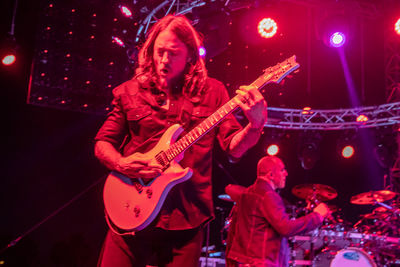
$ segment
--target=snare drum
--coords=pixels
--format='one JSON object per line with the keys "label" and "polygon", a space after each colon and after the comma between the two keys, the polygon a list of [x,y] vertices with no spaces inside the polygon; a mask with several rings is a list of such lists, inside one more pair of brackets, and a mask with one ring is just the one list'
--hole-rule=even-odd
{"label": "snare drum", "polygon": [[368,253],[361,249],[352,247],[347,248],[338,251],[328,250],[315,256],[314,261],[314,267],[345,267],[343,266],[350,267],[378,267],[374,261]]}

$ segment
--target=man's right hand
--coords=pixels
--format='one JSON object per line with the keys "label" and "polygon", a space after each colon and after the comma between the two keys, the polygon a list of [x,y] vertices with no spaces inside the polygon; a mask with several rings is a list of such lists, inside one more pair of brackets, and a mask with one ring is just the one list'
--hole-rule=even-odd
{"label": "man's right hand", "polygon": [[319,204],[315,207],[313,211],[318,213],[319,214],[324,218],[325,218],[331,214],[331,212],[328,207],[325,203],[321,203]]}
{"label": "man's right hand", "polygon": [[131,155],[126,157],[121,157],[118,161],[115,168],[119,172],[131,178],[136,178],[151,179],[156,177],[160,175],[162,171],[162,166],[156,162],[151,158],[146,157],[144,154],[139,153],[135,153]]}

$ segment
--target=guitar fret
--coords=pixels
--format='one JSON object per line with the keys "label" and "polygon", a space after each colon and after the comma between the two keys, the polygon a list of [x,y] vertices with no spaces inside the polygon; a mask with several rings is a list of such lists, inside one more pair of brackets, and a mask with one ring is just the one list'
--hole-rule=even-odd
{"label": "guitar fret", "polygon": [[165,152],[167,156],[167,158],[169,162],[173,159],[171,153],[170,149],[169,149],[166,151]]}
{"label": "guitar fret", "polygon": [[189,142],[188,137],[185,136],[184,142],[185,146],[189,146],[190,144],[190,140]]}
{"label": "guitar fret", "polygon": [[228,113],[225,108],[226,108],[226,105],[224,105],[221,110],[222,111],[218,112],[218,114],[220,117],[221,118],[222,118]]}
{"label": "guitar fret", "polygon": [[180,138],[180,142],[185,146],[188,146],[188,143],[187,136],[185,136],[181,139]]}
{"label": "guitar fret", "polygon": [[193,134],[196,140],[199,136],[197,131],[196,133],[197,129],[197,128],[196,128],[191,131]]}

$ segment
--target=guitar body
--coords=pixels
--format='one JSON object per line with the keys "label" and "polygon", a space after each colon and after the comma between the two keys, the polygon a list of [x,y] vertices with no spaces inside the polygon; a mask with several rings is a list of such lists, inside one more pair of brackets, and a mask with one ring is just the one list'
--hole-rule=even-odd
{"label": "guitar body", "polygon": [[[138,231],[143,229],[153,221],[159,212],[170,189],[175,185],[183,182],[189,179],[192,175],[192,170],[189,168],[182,168],[176,160],[173,160],[162,174],[147,184],[144,183],[140,178],[132,179],[117,172],[111,172],[107,178],[104,187],[103,196],[106,214],[113,225],[125,231],[132,232]],[[145,158],[154,159],[159,152],[164,151],[172,144],[174,143],[183,130],[177,123],[168,128],[154,148],[146,153],[141,155]]]}

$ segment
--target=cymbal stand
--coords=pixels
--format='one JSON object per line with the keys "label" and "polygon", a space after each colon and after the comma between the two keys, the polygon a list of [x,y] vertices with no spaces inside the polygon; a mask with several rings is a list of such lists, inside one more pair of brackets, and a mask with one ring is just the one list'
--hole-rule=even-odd
{"label": "cymbal stand", "polygon": [[379,201],[374,200],[374,203],[383,207],[392,212],[394,215],[399,216],[400,216],[400,210],[397,208],[395,208],[390,205],[386,204],[382,202],[377,202]]}

